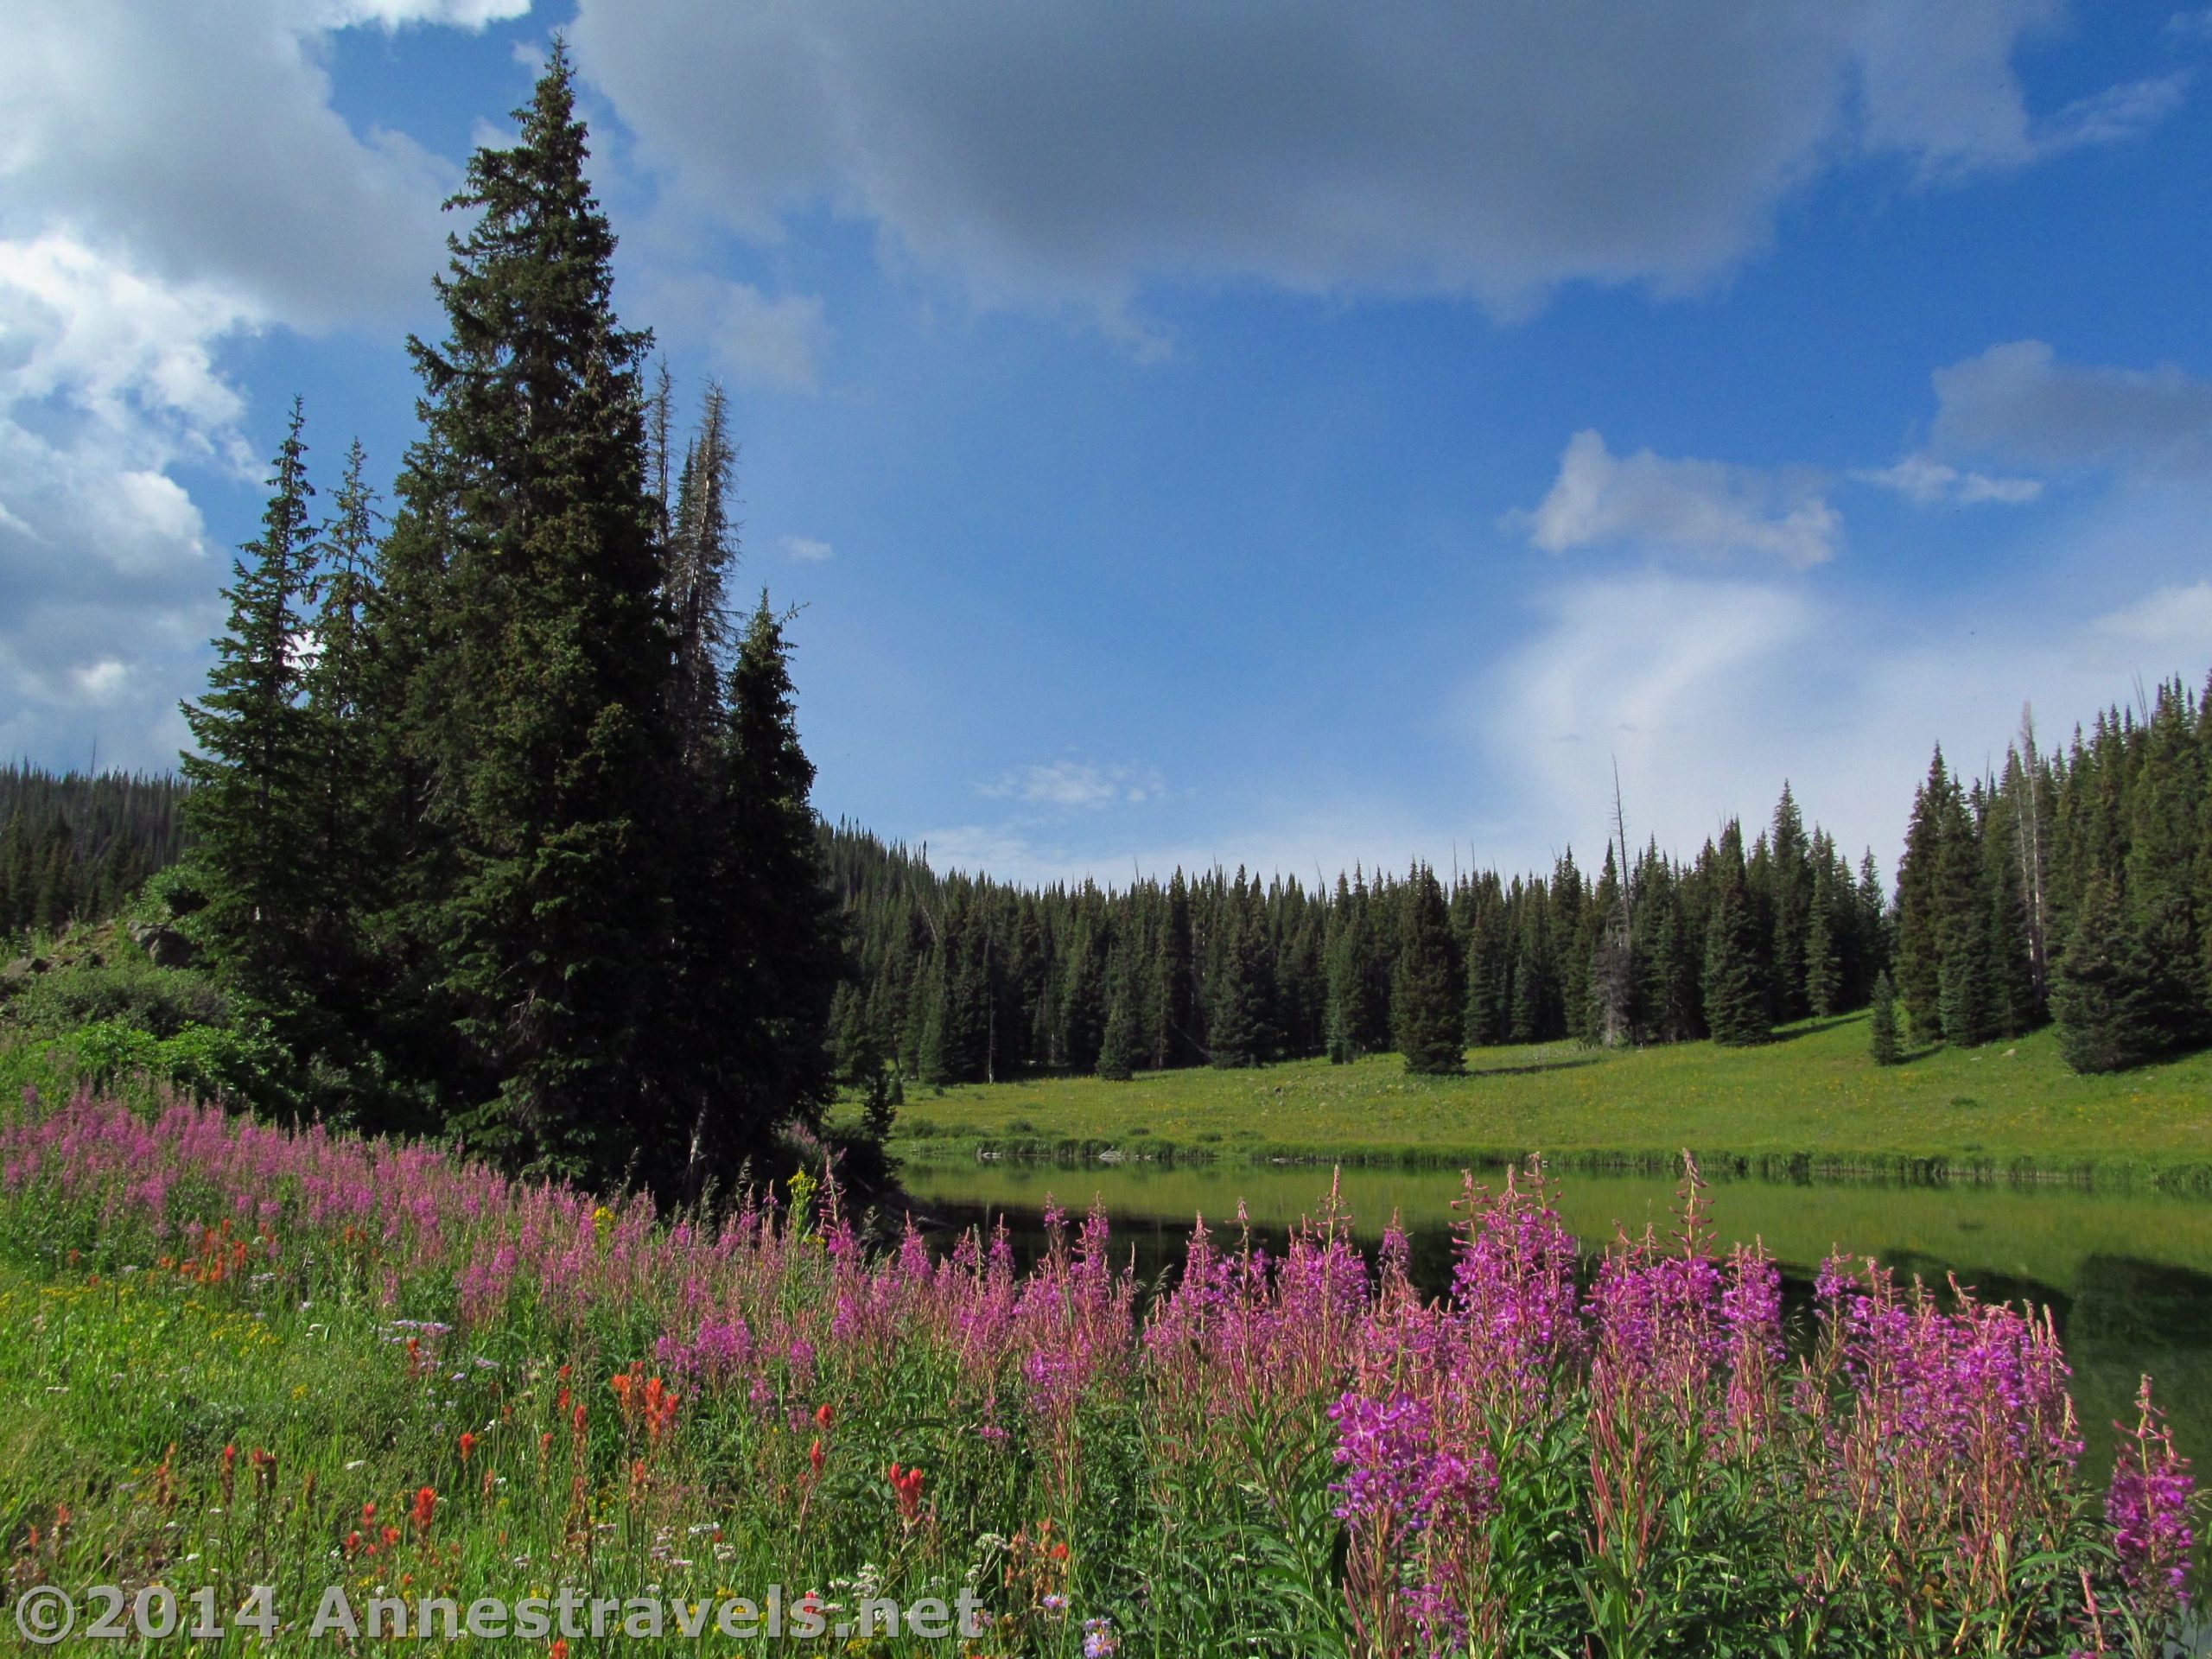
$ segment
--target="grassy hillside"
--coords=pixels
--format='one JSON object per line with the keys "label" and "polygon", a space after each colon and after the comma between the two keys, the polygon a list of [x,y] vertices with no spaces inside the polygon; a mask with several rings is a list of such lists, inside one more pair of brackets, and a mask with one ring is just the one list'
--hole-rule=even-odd
{"label": "grassy hillside", "polygon": [[1611,1053],[1567,1046],[1474,1050],[1464,1078],[1409,1077],[1395,1056],[1376,1056],[1346,1067],[1308,1061],[1247,1071],[1180,1071],[1117,1084],[1083,1077],[913,1094],[902,1114],[900,1154],[914,1160],[971,1154],[979,1145],[1034,1155],[1077,1150],[1169,1148],[1174,1156],[1291,1157],[1423,1163],[1540,1152],[1565,1162],[1671,1158],[1686,1147],[1723,1168],[1733,1160],[1875,1168],[1936,1163],[1949,1168],[2154,1173],[2169,1182],[2212,1183],[2212,1052],[2115,1077],[2078,1077],[2062,1064],[2050,1031],[1977,1050],[1932,1049],[1891,1069],[1870,1063],[1863,1015],[1791,1027],[1771,1046],[1729,1051],[1702,1043]]}

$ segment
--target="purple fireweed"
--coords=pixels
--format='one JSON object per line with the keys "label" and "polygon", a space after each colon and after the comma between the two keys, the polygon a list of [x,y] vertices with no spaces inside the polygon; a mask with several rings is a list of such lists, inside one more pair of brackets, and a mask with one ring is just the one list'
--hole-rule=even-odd
{"label": "purple fireweed", "polygon": [[[1539,1171],[1465,1191],[1449,1293],[1426,1299],[1411,1282],[1408,1240],[1394,1222],[1370,1268],[1338,1193],[1276,1253],[1198,1224],[1182,1268],[1141,1319],[1133,1267],[1116,1259],[1106,1217],[1050,1211],[1045,1258],[1020,1274],[1004,1227],[933,1253],[912,1227],[887,1253],[864,1249],[828,1170],[804,1223],[765,1193],[715,1218],[661,1216],[644,1195],[605,1201],[557,1183],[517,1181],[435,1147],[276,1128],[176,1100],[144,1116],[86,1092],[0,1127],[0,1180],[14,1214],[39,1216],[41,1249],[67,1229],[92,1268],[251,1256],[251,1270],[194,1291],[285,1306],[340,1276],[424,1355],[473,1352],[493,1332],[683,1378],[678,1436],[719,1411],[759,1432],[796,1437],[829,1404],[863,1417],[891,1367],[935,1378],[963,1456],[1041,1470],[1048,1513],[1081,1516],[1087,1411],[1142,1425],[1157,1503],[1233,1487],[1280,1503],[1294,1481],[1326,1482],[1346,1563],[1339,1591],[1364,1643],[1382,1652],[1464,1649],[1502,1628],[1507,1502],[1549,1444],[1591,1480],[1549,1535],[1594,1540],[1619,1560],[1675,1491],[1643,1478],[1664,1448],[1669,1478],[1781,1492],[1788,1573],[1815,1599],[1852,1588],[1954,1630],[2005,1604],[2028,1561],[2058,1557],[2079,1542],[2078,1434],[2049,1316],[1900,1283],[1872,1262],[1831,1261],[1816,1284],[1817,1343],[1794,1373],[1783,1370],[1778,1271],[1759,1248],[1713,1249],[1693,1171],[1673,1235],[1616,1240],[1580,1291],[1576,1249]],[[2105,1507],[2116,1576],[2082,1592],[2153,1618],[2173,1605],[2191,1550],[2189,1476],[2145,1397]]]}
{"label": "purple fireweed", "polygon": [[2189,1517],[2194,1484],[2188,1460],[2175,1453],[2163,1414],[2152,1402],[2151,1380],[2145,1376],[2136,1396],[2137,1417],[2134,1426],[2117,1425],[2123,1433],[2105,1505],[2119,1567],[2139,1618],[2155,1621],[2177,1605],[2188,1577],[2194,1536]]}

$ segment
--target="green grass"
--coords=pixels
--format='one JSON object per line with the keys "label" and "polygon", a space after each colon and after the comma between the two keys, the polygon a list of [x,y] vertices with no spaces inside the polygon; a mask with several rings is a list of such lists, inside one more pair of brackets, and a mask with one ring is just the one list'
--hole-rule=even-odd
{"label": "green grass", "polygon": [[1717,1168],[1942,1172],[2041,1172],[2076,1176],[2143,1175],[2176,1185],[2212,1185],[2212,1052],[2114,1077],[2080,1077],[2063,1066],[2051,1031],[1974,1050],[1931,1049],[1888,1069],[1869,1060],[1864,1016],[1789,1027],[1772,1045],[1727,1051],[1704,1042],[1611,1053],[1565,1044],[1473,1050],[1463,1078],[1411,1077],[1395,1056],[1375,1056],[1345,1067],[1313,1060],[1241,1072],[1198,1070],[1145,1075],[1128,1083],[1065,1077],[912,1094],[902,1113],[899,1153],[912,1161],[970,1156],[979,1148],[1037,1157],[1112,1149],[1143,1155],[1440,1164],[1541,1153],[1560,1164],[1659,1163],[1690,1148]]}

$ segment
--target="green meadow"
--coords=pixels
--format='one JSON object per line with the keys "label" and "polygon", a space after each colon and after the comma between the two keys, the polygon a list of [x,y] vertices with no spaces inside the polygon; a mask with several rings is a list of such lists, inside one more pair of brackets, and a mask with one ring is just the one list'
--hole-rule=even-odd
{"label": "green meadow", "polygon": [[1974,1049],[1931,1048],[1890,1068],[1872,1064],[1864,1015],[1786,1027],[1776,1042],[1743,1050],[1694,1043],[1612,1052],[1567,1044],[1471,1050],[1463,1077],[1410,1077],[1396,1055],[1373,1055],[1345,1066],[1313,1059],[1252,1070],[1153,1072],[1121,1084],[1084,1076],[912,1093],[901,1113],[898,1152],[912,1164],[972,1158],[977,1151],[1045,1158],[1109,1151],[1173,1160],[1214,1158],[1446,1165],[1542,1154],[1558,1165],[1661,1164],[1690,1149],[1716,1172],[2036,1173],[2196,1186],[2212,1183],[2212,1052],[2113,1076],[2078,1077],[2063,1065],[2051,1030]]}

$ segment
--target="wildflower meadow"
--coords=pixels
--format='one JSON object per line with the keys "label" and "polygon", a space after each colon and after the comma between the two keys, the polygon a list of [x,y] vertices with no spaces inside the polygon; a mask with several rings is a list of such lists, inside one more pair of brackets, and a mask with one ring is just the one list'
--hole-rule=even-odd
{"label": "wildflower meadow", "polygon": [[[1560,1226],[1540,1171],[1465,1191],[1449,1292],[1424,1297],[1395,1228],[1370,1260],[1329,1208],[1272,1255],[1240,1230],[1195,1229],[1181,1272],[1148,1285],[1122,1264],[1104,1217],[1053,1217],[1043,1259],[1021,1269],[1004,1234],[868,1244],[826,1175],[708,1216],[510,1179],[431,1147],[275,1127],[182,1101],[136,1107],[85,1090],[63,1103],[29,1097],[0,1132],[0,1507],[10,1603],[41,1584],[162,1591],[179,1606],[273,1606],[277,1618],[192,1650],[310,1652],[303,1616],[330,1584],[404,1597],[758,1597],[772,1584],[831,1626],[792,1650],[982,1655],[2161,1655],[2190,1630],[2195,1495],[2145,1384],[2104,1491],[2084,1480],[2064,1356],[2044,1314],[1899,1281],[1872,1261],[1829,1262],[1807,1313],[1786,1317],[1777,1270],[1758,1249],[1713,1249],[1693,1168],[1672,1235],[1615,1240],[1594,1255]],[[981,1636],[835,1635],[837,1615],[873,1597],[950,1599],[965,1591],[986,1610]],[[507,1646],[561,1655],[772,1646],[644,1629]]]}

